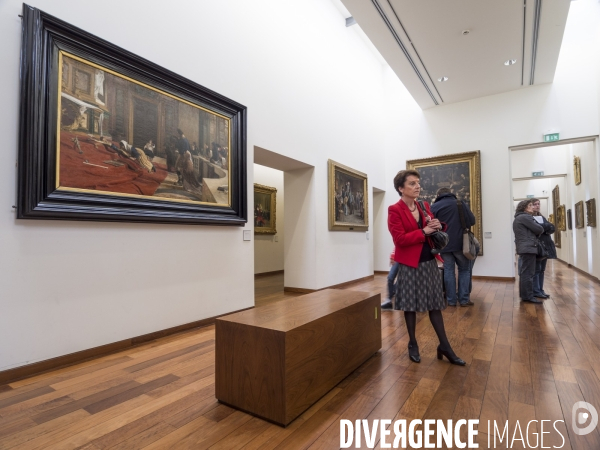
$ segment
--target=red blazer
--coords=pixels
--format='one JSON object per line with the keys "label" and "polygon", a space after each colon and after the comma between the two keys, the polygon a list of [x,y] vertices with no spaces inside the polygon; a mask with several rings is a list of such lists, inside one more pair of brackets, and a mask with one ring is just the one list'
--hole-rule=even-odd
{"label": "red blazer", "polygon": [[[426,238],[418,225],[411,212],[404,202],[401,200],[395,204],[388,207],[388,228],[392,236],[395,246],[394,260],[399,263],[410,267],[417,268],[422,250],[423,244]],[[423,211],[416,201],[415,203],[421,215],[422,224],[426,224],[425,216]],[[427,202],[424,202],[426,212],[430,217],[434,217]],[[436,258],[441,259],[438,254]]]}

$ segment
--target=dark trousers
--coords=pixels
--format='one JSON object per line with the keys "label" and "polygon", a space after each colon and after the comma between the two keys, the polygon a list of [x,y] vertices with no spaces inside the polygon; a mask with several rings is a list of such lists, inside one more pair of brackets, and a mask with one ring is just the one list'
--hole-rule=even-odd
{"label": "dark trousers", "polygon": [[545,270],[547,262],[547,259],[545,259],[536,261],[536,267],[534,276],[533,281],[533,285],[534,295],[544,294],[543,285],[544,287]]}
{"label": "dark trousers", "polygon": [[536,266],[536,254],[521,254],[520,257],[521,263],[519,269],[519,295],[522,300],[529,300],[533,298],[533,282]]}

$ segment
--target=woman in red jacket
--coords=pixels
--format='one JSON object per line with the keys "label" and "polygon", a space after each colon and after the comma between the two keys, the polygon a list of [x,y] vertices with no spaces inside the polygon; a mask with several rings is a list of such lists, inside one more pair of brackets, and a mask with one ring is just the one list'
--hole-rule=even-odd
{"label": "woman in red jacket", "polygon": [[420,193],[420,174],[413,170],[402,170],[394,177],[394,187],[401,197],[399,202],[388,208],[388,227],[395,245],[395,261],[400,264],[394,309],[403,310],[410,341],[408,346],[409,356],[413,362],[420,362],[418,345],[415,337],[416,319],[416,312],[428,311],[430,320],[438,337],[440,343],[437,349],[437,356],[440,360],[444,355],[452,364],[465,365],[466,363],[455,355],[446,336],[443,318],[441,311],[448,306],[443,291],[441,276],[427,236],[441,229],[442,225],[431,213],[428,203],[424,202],[425,210],[422,209],[416,201]]}

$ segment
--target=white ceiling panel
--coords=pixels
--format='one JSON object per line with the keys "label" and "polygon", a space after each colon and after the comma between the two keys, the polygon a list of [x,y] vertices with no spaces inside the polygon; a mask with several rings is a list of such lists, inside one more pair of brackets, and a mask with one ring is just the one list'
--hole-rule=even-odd
{"label": "white ceiling panel", "polygon": [[[532,74],[535,85],[552,82],[570,3],[564,0],[385,0],[342,0],[346,7],[422,108],[427,108],[527,87],[531,84]],[[515,58],[516,64],[505,67],[504,62]],[[439,77],[449,77],[446,82],[438,82]]]}

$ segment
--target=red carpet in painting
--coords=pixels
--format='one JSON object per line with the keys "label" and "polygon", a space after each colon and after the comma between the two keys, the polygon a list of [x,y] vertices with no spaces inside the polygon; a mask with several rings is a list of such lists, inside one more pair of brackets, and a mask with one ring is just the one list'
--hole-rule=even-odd
{"label": "red carpet in painting", "polygon": [[[153,163],[157,171],[150,173],[134,160],[126,158],[102,144],[93,141],[85,134],[61,131],[60,172],[60,187],[66,187],[129,194],[152,196],[167,176],[167,171],[165,165]],[[108,160],[120,161],[124,166],[116,167],[104,162]],[[81,155],[72,139],[78,137],[80,147],[83,152]],[[97,167],[89,164],[94,164],[101,167]]]}

